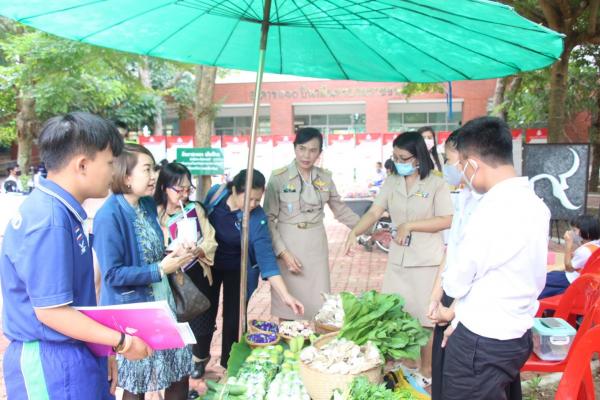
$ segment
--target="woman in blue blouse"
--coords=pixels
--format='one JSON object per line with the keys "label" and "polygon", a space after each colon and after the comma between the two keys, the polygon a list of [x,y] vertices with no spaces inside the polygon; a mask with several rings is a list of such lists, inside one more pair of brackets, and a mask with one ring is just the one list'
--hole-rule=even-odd
{"label": "woman in blue blouse", "polygon": [[[215,231],[218,244],[213,267],[213,282],[211,286],[206,278],[196,283],[211,302],[211,309],[203,315],[205,319],[202,335],[197,337],[199,353],[205,364],[210,357],[210,345],[214,331],[221,285],[223,286],[223,324],[221,365],[226,368],[232,344],[238,340],[240,286],[241,242],[241,227],[246,175],[246,170],[242,170],[228,185],[214,185],[207,195],[205,205],[209,215],[209,220]],[[259,275],[270,283],[275,292],[294,313],[300,315],[304,313],[304,307],[299,301],[290,295],[280,273],[272,247],[267,218],[260,204],[265,188],[265,178],[259,171],[254,170],[250,199],[249,255],[247,289],[247,300],[258,286]]]}
{"label": "woman in blue blouse", "polygon": [[[174,310],[175,304],[166,275],[174,273],[198,256],[198,248],[178,249],[165,257],[162,232],[157,219],[156,205],[152,199],[156,178],[152,154],[145,147],[135,144],[126,144],[123,152],[115,161],[115,175],[112,185],[113,193],[96,214],[94,226],[94,246],[102,273],[101,304],[107,305],[166,300]],[[165,389],[165,400],[186,400],[188,392],[188,378],[192,370],[192,354],[189,346],[181,349],[155,351],[152,356],[140,361],[130,361],[118,356],[118,386],[124,389],[123,400],[144,399],[144,393]]]}

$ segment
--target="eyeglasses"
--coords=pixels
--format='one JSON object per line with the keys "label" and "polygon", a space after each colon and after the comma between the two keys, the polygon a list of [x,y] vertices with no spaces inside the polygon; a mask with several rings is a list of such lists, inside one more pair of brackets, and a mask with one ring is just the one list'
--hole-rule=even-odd
{"label": "eyeglasses", "polygon": [[183,192],[189,193],[197,188],[194,187],[196,186],[191,185],[189,186],[182,187],[174,186],[170,186],[169,188],[178,194],[185,193]]}
{"label": "eyeglasses", "polygon": [[394,162],[407,162],[415,158],[415,156],[411,156],[407,158],[401,157],[397,157],[394,155],[391,156],[391,157]]}

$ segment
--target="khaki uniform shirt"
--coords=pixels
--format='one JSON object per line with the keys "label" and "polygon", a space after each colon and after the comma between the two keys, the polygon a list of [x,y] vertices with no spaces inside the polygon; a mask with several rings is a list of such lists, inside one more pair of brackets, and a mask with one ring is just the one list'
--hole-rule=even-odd
{"label": "khaki uniform shirt", "polygon": [[305,183],[299,173],[294,160],[289,166],[274,170],[267,186],[263,208],[269,219],[269,226],[272,237],[274,251],[277,256],[287,249],[285,243],[277,229],[277,223],[283,223],[296,225],[301,229],[322,223],[324,216],[324,205],[328,204],[337,220],[351,228],[358,224],[359,218],[342,200],[332,179],[331,172],[315,166],[311,172],[311,182]]}
{"label": "khaki uniform shirt", "polygon": [[[394,227],[407,222],[453,215],[454,210],[448,186],[443,179],[432,173],[422,181],[419,177],[408,192],[407,190],[405,178],[398,175],[389,175],[373,203],[389,211]],[[409,246],[400,246],[394,240],[391,244],[389,256],[389,263],[400,266],[410,267],[423,266],[439,266],[444,252],[444,246],[441,232],[434,233],[412,232],[411,242]]]}

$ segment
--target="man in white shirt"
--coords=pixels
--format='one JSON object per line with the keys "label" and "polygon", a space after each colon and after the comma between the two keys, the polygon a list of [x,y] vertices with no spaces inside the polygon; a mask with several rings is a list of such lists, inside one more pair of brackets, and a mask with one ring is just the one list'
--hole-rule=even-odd
{"label": "man in white shirt", "polygon": [[463,231],[456,250],[456,261],[443,274],[443,288],[448,295],[456,299],[455,318],[446,333],[447,341],[443,371],[442,399],[461,399],[497,399],[520,398],[519,372],[532,350],[531,328],[538,305],[537,298],[545,283],[550,212],[530,187],[526,177],[518,177],[513,166],[511,132],[504,121],[491,117],[482,117],[470,121],[461,128],[457,142],[464,178],[473,191],[484,195],[473,212]]}

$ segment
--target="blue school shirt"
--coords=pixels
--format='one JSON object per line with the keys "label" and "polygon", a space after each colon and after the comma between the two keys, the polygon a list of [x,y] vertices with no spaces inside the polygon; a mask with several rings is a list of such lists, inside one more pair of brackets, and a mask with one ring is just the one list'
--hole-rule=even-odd
{"label": "blue school shirt", "polygon": [[35,317],[34,308],[51,308],[63,305],[80,306],[96,306],[92,252],[82,225],[87,216],[79,202],[70,194],[54,182],[42,178],[39,185],[22,204],[17,214],[13,216],[6,230],[0,255],[0,278],[3,300],[3,332],[10,340],[23,341],[37,340],[63,342],[75,340],[59,333],[44,325]]}

